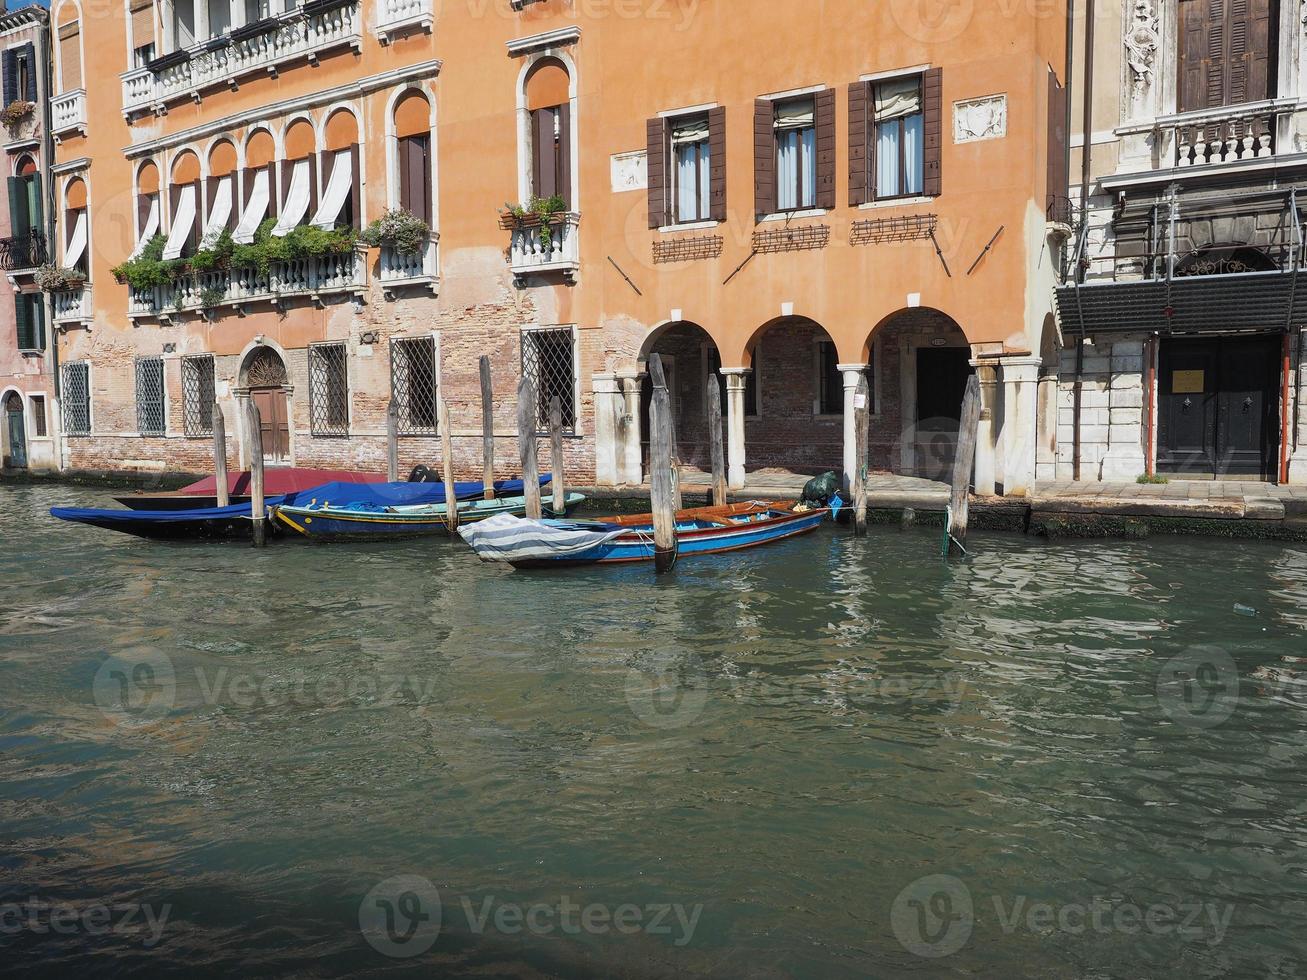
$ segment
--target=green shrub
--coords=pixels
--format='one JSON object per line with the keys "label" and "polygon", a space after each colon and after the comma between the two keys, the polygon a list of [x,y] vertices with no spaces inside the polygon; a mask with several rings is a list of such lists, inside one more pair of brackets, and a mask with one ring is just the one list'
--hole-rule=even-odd
{"label": "green shrub", "polygon": [[49,293],[81,289],[85,285],[87,277],[80,269],[68,268],[46,263],[38,269],[34,278],[37,288],[44,292]]}
{"label": "green shrub", "polygon": [[360,240],[371,247],[390,247],[403,256],[415,256],[422,252],[430,238],[430,225],[405,209],[390,209],[370,223],[360,236]]}

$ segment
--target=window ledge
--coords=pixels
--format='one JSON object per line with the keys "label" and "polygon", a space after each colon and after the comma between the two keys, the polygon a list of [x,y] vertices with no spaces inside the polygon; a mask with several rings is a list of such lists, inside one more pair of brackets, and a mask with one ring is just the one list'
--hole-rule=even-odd
{"label": "window ledge", "polygon": [[771,213],[760,217],[758,223],[781,221],[797,218],[820,217],[829,213],[828,209],[822,208],[810,208],[804,209]]}
{"label": "window ledge", "polygon": [[708,220],[682,223],[661,226],[656,230],[660,233],[664,234],[712,229],[716,228],[724,222],[713,219]]}
{"label": "window ledge", "polygon": [[858,210],[872,210],[903,206],[909,206],[930,203],[936,199],[930,196],[921,195],[917,196],[873,201],[858,205]]}

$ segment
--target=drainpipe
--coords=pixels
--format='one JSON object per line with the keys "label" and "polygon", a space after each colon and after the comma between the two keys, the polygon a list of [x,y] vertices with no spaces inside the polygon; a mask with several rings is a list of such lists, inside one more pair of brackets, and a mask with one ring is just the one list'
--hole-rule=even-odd
{"label": "drainpipe", "polygon": [[[1092,117],[1095,22],[1095,0],[1086,0],[1086,11],[1083,76],[1081,197],[1082,221],[1087,226],[1089,215],[1088,203],[1092,163]],[[1082,405],[1084,358],[1084,331],[1082,322],[1081,336],[1077,340],[1073,405],[1073,480],[1081,480],[1082,418]],[[1080,268],[1074,272],[1079,280],[1083,273]]]}

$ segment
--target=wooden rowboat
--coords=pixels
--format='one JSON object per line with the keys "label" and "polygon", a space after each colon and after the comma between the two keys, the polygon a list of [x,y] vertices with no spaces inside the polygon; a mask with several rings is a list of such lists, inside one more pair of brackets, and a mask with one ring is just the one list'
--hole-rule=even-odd
{"label": "wooden rowboat", "polygon": [[[407,506],[398,505],[374,509],[360,509],[311,503],[306,505],[283,504],[272,509],[274,519],[285,527],[314,540],[325,541],[390,539],[447,533],[446,520],[447,508],[445,503]],[[493,499],[460,500],[457,505],[460,524],[483,520],[498,514],[525,514],[526,504],[525,496],[507,496]],[[565,511],[575,508],[587,499],[579,493],[568,493]],[[552,495],[545,494],[541,497],[544,513],[552,513]]]}
{"label": "wooden rowboat", "polygon": [[[463,536],[483,560],[505,562],[519,568],[532,568],[653,561],[654,551],[652,515],[642,514],[583,521],[506,522],[470,527]],[[682,556],[714,554],[756,547],[815,530],[830,514],[829,508],[799,510],[795,501],[755,502],[682,510],[676,514],[678,554]],[[597,543],[579,550],[575,543],[564,539],[570,534],[583,540],[586,533],[592,533]]]}

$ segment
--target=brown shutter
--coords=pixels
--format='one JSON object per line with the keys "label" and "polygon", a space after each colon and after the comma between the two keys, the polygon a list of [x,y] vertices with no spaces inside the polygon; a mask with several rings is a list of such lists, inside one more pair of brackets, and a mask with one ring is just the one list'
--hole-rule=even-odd
{"label": "brown shutter", "polygon": [[836,208],[836,134],[835,89],[825,89],[814,96],[814,115],[817,158],[816,163],[816,188],[815,203],[817,208],[832,209]]}
{"label": "brown shutter", "polygon": [[754,126],[755,212],[759,216],[775,212],[777,206],[776,167],[776,146],[774,128],[774,107],[772,101],[760,99],[755,101]]}
{"label": "brown shutter", "polygon": [[925,196],[939,196],[942,190],[943,103],[942,92],[942,68],[933,68],[923,74],[923,114],[924,144],[923,153],[924,169],[923,192]]}
{"label": "brown shutter", "polygon": [[1069,196],[1069,177],[1067,153],[1068,128],[1066,90],[1060,83],[1055,73],[1050,69],[1048,73],[1048,102],[1047,179],[1046,214],[1049,220],[1069,220],[1069,216],[1062,214],[1056,206]]}
{"label": "brown shutter", "polygon": [[710,164],[709,171],[710,186],[709,217],[716,221],[725,221],[727,217],[727,172],[726,139],[726,109],[720,106],[710,110],[708,115]]}
{"label": "brown shutter", "polygon": [[1271,0],[1179,0],[1179,76],[1178,111],[1192,111],[1267,99],[1273,94],[1270,65],[1273,24]]}
{"label": "brown shutter", "polygon": [[571,198],[571,174],[572,162],[571,158],[570,103],[564,103],[557,107],[558,120],[557,169],[555,193],[566,202],[568,210],[574,210],[576,205]]}
{"label": "brown shutter", "polygon": [[859,82],[849,86],[849,205],[854,207],[868,202],[868,125],[869,83]]}
{"label": "brown shutter", "polygon": [[647,120],[646,126],[648,218],[648,228],[655,229],[667,225],[667,161],[666,128],[663,118],[652,118]]}
{"label": "brown shutter", "polygon": [[557,149],[555,139],[555,118],[553,109],[541,109],[533,111],[533,194],[545,199],[555,193],[557,185]]}

